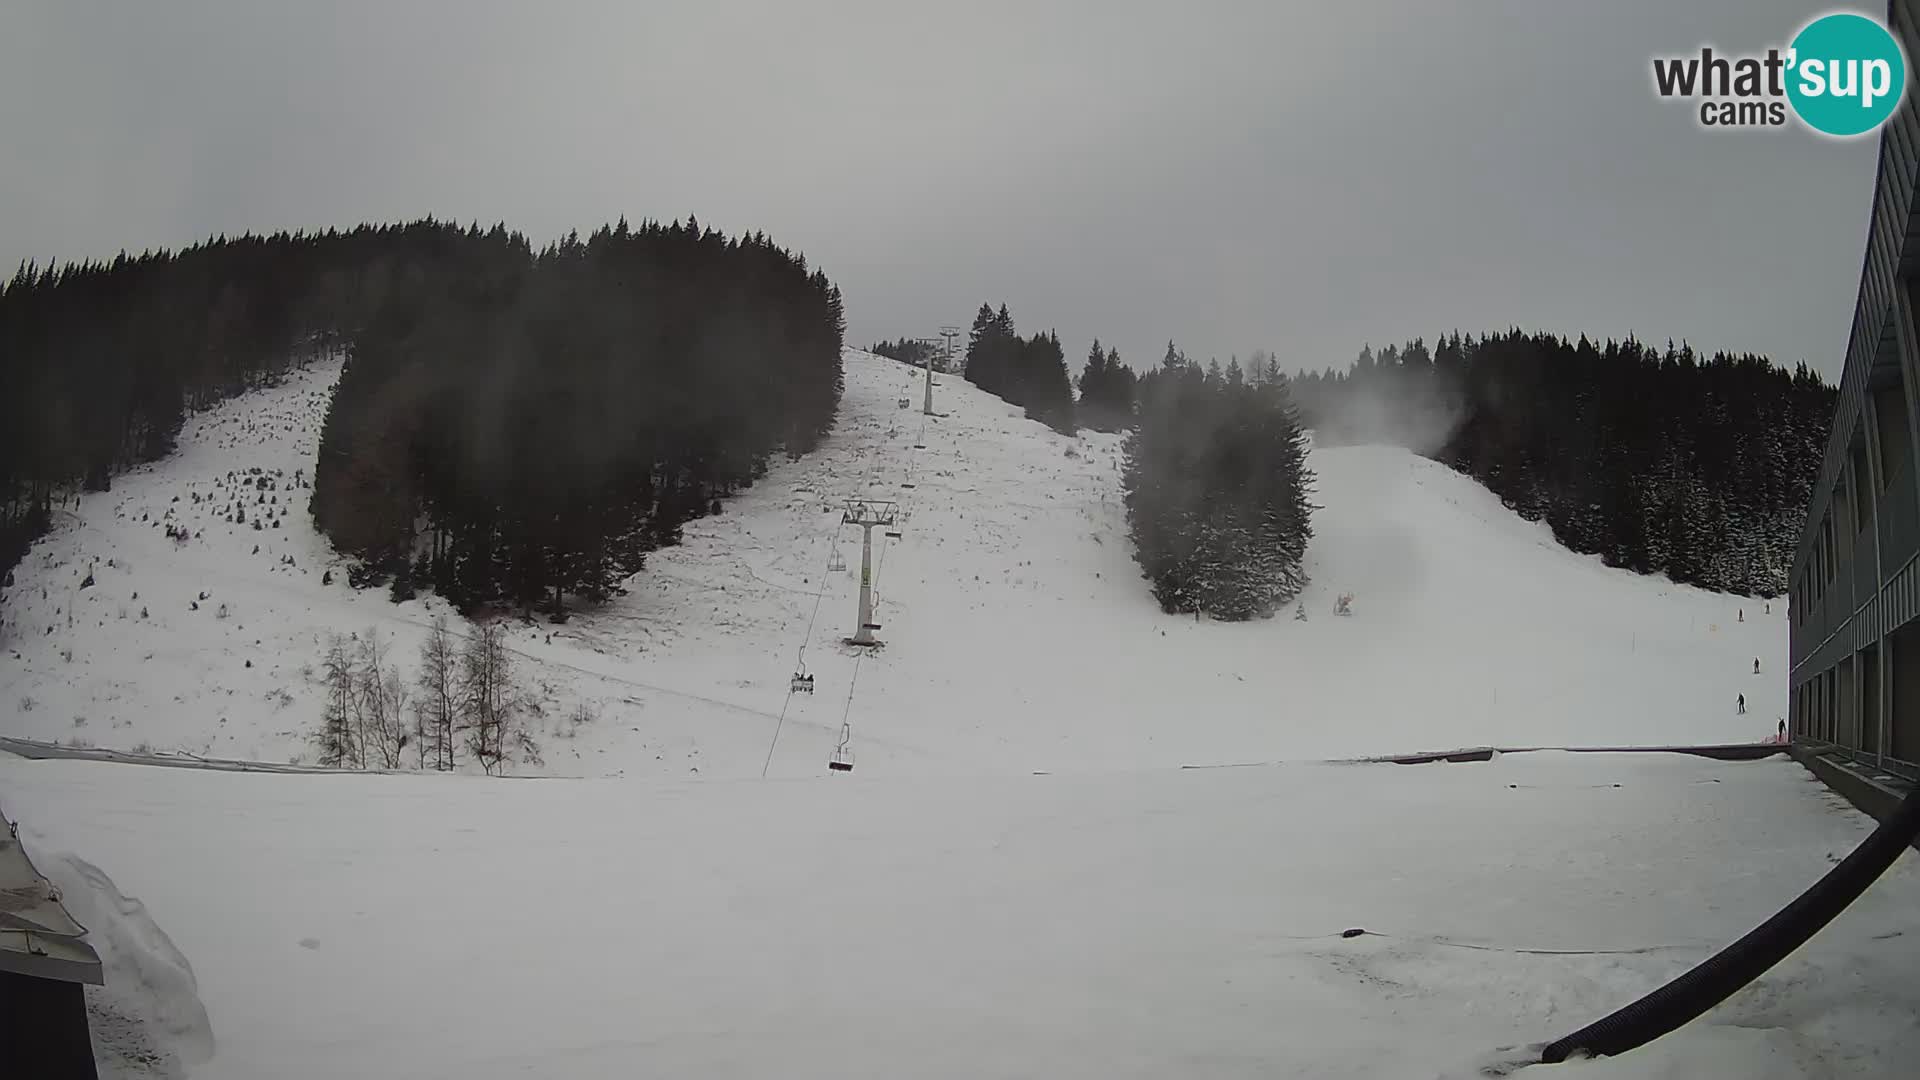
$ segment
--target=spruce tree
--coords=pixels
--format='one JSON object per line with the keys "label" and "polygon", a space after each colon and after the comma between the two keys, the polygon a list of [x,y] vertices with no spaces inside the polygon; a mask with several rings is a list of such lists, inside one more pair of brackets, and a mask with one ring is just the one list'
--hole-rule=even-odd
{"label": "spruce tree", "polygon": [[1184,361],[1171,361],[1142,382],[1137,424],[1126,440],[1123,479],[1130,534],[1137,559],[1158,603],[1168,613],[1201,613],[1225,621],[1267,616],[1298,595],[1305,585],[1304,557],[1311,530],[1304,438],[1284,379],[1255,386],[1210,377]]}
{"label": "spruce tree", "polygon": [[1097,338],[1092,344],[1079,386],[1080,392],[1076,413],[1077,421],[1101,431],[1116,431],[1130,424],[1134,407],[1135,375],[1122,361],[1116,349],[1109,348],[1103,351]]}

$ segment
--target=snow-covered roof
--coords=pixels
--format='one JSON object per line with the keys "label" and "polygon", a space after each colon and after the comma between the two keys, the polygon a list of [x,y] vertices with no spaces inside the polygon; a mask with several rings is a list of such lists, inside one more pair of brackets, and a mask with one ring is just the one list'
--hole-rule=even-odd
{"label": "snow-covered roof", "polygon": [[0,811],[0,971],[34,977],[100,985],[103,981],[99,957],[83,938],[87,931],[64,908],[55,889],[35,868],[16,837],[16,826]]}

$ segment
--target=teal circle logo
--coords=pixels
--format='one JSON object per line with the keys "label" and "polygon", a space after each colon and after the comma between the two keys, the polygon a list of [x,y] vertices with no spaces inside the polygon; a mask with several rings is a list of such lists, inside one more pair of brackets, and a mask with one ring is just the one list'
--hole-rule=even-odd
{"label": "teal circle logo", "polygon": [[1893,35],[1876,20],[1853,13],[1832,13],[1807,24],[1790,44],[1787,97],[1802,121],[1815,130],[1831,136],[1850,137],[1874,131],[1889,118],[1903,98],[1907,73],[1904,53]]}

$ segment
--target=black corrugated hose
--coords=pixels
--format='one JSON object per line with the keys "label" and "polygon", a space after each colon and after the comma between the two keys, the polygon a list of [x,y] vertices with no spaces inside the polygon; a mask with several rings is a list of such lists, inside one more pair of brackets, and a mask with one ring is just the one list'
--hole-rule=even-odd
{"label": "black corrugated hose", "polygon": [[1544,1047],[1541,1062],[1558,1064],[1573,1055],[1610,1056],[1634,1049],[1680,1027],[1727,999],[1811,938],[1866,890],[1920,833],[1920,790],[1920,786],[1852,853],[1785,908],[1729,946],[1670,983],[1590,1025]]}

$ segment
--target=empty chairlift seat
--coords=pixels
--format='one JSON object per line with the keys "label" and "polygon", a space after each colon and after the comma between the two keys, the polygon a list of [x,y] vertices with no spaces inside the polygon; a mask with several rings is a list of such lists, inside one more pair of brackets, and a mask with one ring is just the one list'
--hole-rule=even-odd
{"label": "empty chairlift seat", "polygon": [[843,721],[836,747],[830,756],[828,764],[830,770],[838,772],[851,772],[854,765],[854,754],[851,748],[851,728],[850,723]]}

